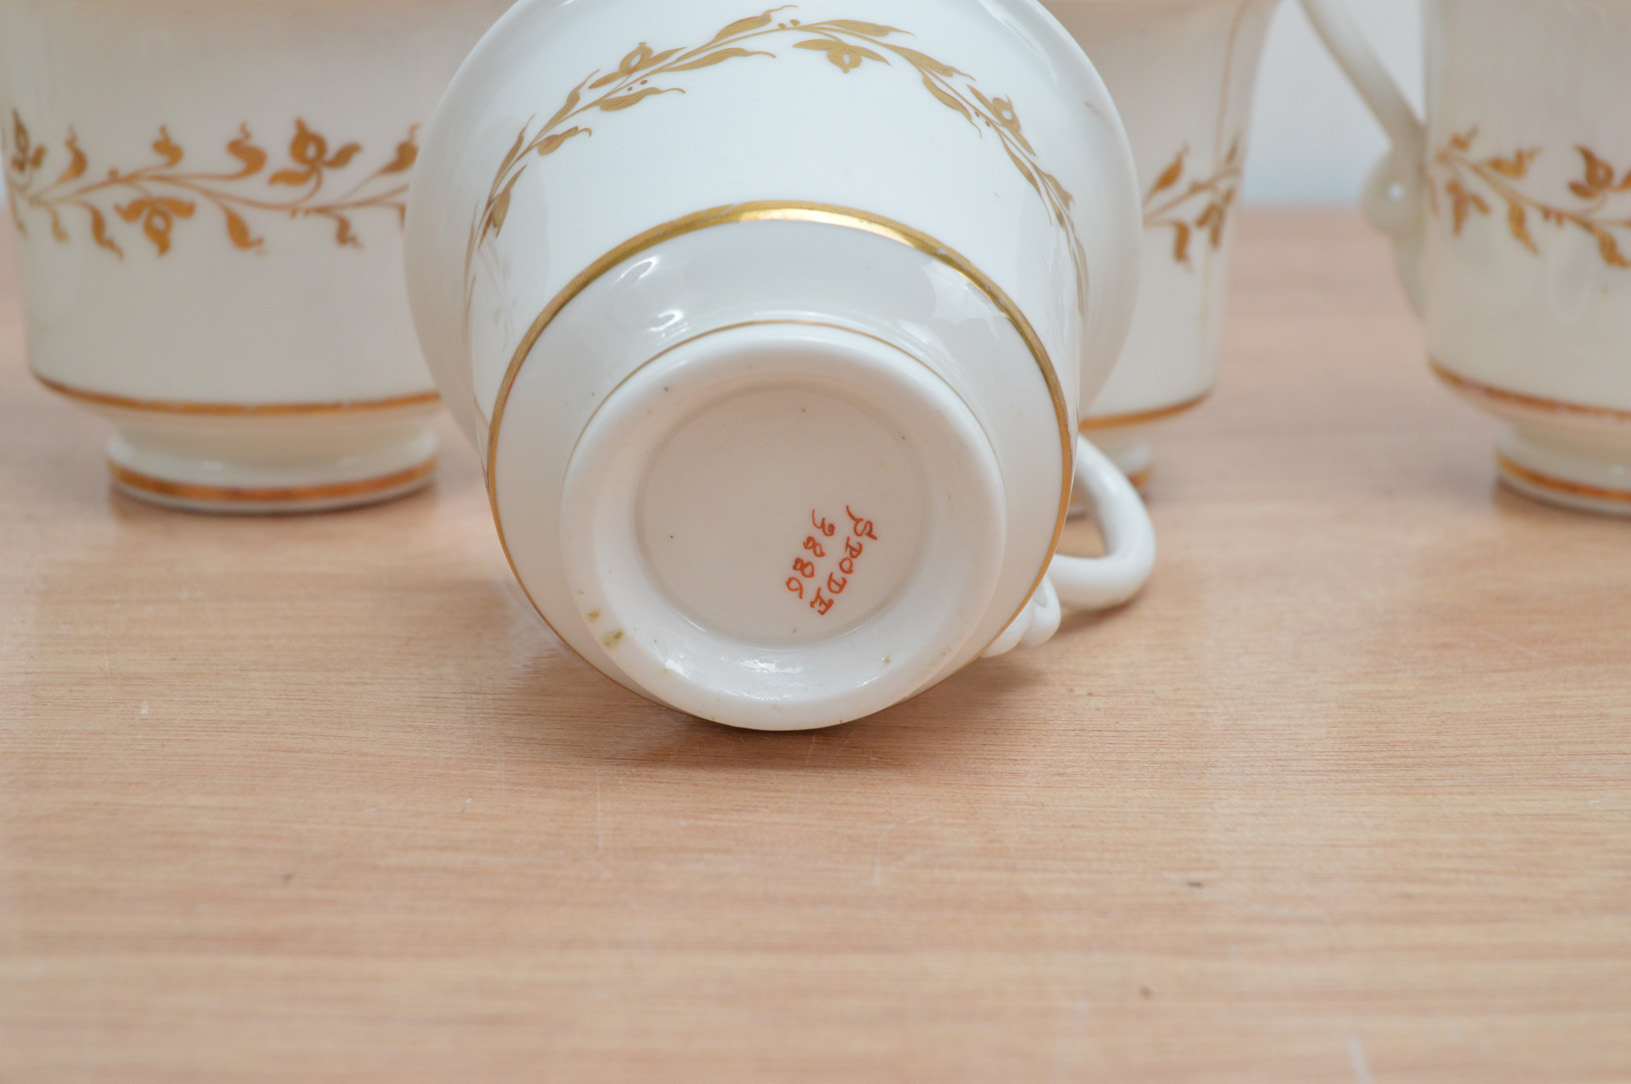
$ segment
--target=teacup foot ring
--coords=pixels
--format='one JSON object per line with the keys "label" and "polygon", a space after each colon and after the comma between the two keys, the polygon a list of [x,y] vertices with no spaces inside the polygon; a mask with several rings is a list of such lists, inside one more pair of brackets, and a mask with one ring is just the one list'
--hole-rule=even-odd
{"label": "teacup foot ring", "polygon": [[1558,477],[1531,468],[1516,461],[1506,451],[1496,455],[1500,480],[1505,487],[1522,496],[1548,504],[1576,511],[1631,517],[1631,469],[1627,470],[1628,480],[1627,489],[1609,488]]}
{"label": "teacup foot ring", "polygon": [[110,460],[109,469],[112,488],[126,496],[153,505],[186,512],[234,515],[269,515],[317,513],[382,503],[410,495],[432,484],[438,460],[434,456],[414,467],[379,477],[319,485],[280,487],[242,486],[214,486],[172,481],[143,474]]}
{"label": "teacup foot ring", "polygon": [[228,420],[128,416],[118,419],[119,429],[107,447],[112,488],[134,499],[174,510],[225,515],[283,515],[325,512],[386,502],[418,491],[434,481],[439,445],[424,408],[394,416],[341,415]]}

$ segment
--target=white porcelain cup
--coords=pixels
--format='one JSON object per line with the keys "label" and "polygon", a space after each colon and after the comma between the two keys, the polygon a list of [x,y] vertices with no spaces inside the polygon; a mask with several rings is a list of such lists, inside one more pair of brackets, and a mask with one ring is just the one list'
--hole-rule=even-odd
{"label": "white porcelain cup", "polygon": [[437,449],[428,424],[439,402],[416,342],[400,276],[402,219],[421,129],[457,65],[509,0],[118,0],[0,0],[0,116],[10,210],[17,228],[31,367],[45,384],[103,413],[117,425],[109,452],[115,486],[150,502],[209,511],[301,511],[377,501],[429,483]]}
{"label": "white porcelain cup", "polygon": [[1407,292],[1424,318],[1433,371],[1474,404],[1511,423],[1499,446],[1499,474],[1506,486],[1538,499],[1583,510],[1631,516],[1631,203],[1631,121],[1622,105],[1631,93],[1631,4],[1622,0],[1426,0],[1427,120],[1422,123],[1367,46],[1344,6],[1332,0],[1305,0],[1306,10],[1391,137],[1393,149],[1368,182],[1363,204],[1372,221],[1394,239]]}
{"label": "white porcelain cup", "polygon": [[1141,182],[1145,225],[1141,289],[1130,338],[1103,393],[1082,402],[1082,431],[1141,484],[1153,468],[1151,429],[1201,404],[1215,387],[1239,192],[1247,156],[1252,105],[1262,49],[1277,0],[1046,0],[1046,6],[1075,36],[1106,81],[1125,122]]}
{"label": "white porcelain cup", "polygon": [[[456,77],[428,132],[409,215],[408,272],[420,337],[446,397],[485,458],[495,517],[514,570],[543,617],[576,652],[634,692],[701,717],[755,729],[802,729],[846,722],[899,703],[985,655],[1050,636],[1064,604],[1098,608],[1126,600],[1145,583],[1154,553],[1148,518],[1128,482],[1091,448],[1076,459],[1076,397],[1102,384],[1125,334],[1137,277],[1138,193],[1124,134],[1102,82],[1059,25],[1030,0],[822,0],[765,10],[732,1],[524,0],[491,31]],[[1102,561],[1054,559],[1074,473],[1090,485],[1111,553]]]}

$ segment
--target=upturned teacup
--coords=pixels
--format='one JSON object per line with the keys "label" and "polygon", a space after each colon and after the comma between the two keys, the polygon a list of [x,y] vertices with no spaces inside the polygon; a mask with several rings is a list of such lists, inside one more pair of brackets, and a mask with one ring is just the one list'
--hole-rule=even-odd
{"label": "upturned teacup", "polygon": [[[818,0],[763,10],[730,1],[522,0],[472,52],[429,128],[409,212],[408,269],[415,314],[432,370],[486,466],[495,519],[516,574],[542,616],[579,655],[634,692],[697,716],[754,729],[801,729],[855,720],[917,694],[983,656],[1049,637],[1064,604],[1099,608],[1126,600],[1146,581],[1154,552],[1148,519],[1128,482],[1091,447],[1077,452],[1077,402],[1102,386],[1124,338],[1136,286],[1140,221],[1136,180],[1123,129],[1101,80],[1068,35],[1031,0]],[[1088,486],[1111,551],[1102,561],[1055,558],[1074,477]]]}

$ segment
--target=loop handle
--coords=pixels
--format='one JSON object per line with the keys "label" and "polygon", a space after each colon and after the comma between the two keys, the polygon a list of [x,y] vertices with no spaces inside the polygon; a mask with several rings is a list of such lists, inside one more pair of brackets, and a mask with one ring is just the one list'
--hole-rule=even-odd
{"label": "loop handle", "polygon": [[1367,41],[1343,0],[1300,0],[1316,32],[1390,138],[1391,150],[1369,177],[1362,198],[1362,208],[1373,225],[1393,239],[1399,274],[1410,302],[1419,315],[1425,311],[1426,294],[1421,265],[1425,236],[1424,193],[1427,136],[1425,126]]}
{"label": "loop handle", "polygon": [[1006,654],[1019,646],[1039,646],[1056,634],[1062,619],[1062,609],[1101,610],[1121,605],[1136,596],[1148,582],[1156,559],[1156,542],[1153,526],[1141,497],[1123,473],[1085,438],[1078,438],[1075,480],[1087,499],[1108,553],[1096,559],[1056,555],[1040,588],[1024,612],[985,654],[989,658]]}

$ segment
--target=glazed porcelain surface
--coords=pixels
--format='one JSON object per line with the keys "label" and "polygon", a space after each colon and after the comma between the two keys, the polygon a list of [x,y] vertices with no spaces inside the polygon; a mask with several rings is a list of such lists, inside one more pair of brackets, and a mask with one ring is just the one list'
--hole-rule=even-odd
{"label": "glazed porcelain surface", "polygon": [[1631,2],[1605,0],[1426,0],[1427,118],[1419,121],[1361,38],[1343,6],[1330,0],[1304,0],[1318,28],[1391,135],[1394,147],[1368,184],[1364,206],[1374,222],[1396,240],[1405,287],[1425,320],[1431,365],[1442,379],[1477,405],[1512,423],[1500,446],[1499,467],[1506,484],[1533,497],[1584,510],[1631,515],[1631,237],[1631,125],[1616,104],[1631,94]]}
{"label": "glazed porcelain surface", "polygon": [[110,416],[118,428],[109,451],[116,485],[146,500],[211,510],[280,511],[326,508],[393,496],[429,482],[436,448],[427,423],[439,402],[415,339],[401,278],[403,214],[423,126],[467,50],[507,7],[507,0],[282,0],[249,4],[196,0],[0,0],[0,102],[9,206],[19,233],[31,365],[46,384]]}
{"label": "glazed porcelain surface", "polygon": [[[1138,189],[1125,134],[1103,84],[1061,28],[1030,0],[825,0],[764,10],[725,2],[528,0],[493,28],[455,79],[428,133],[409,215],[407,267],[417,326],[443,392],[486,461],[496,521],[516,573],[544,618],[577,653],[634,691],[693,714],[740,726],[785,730],[841,723],[899,703],[985,654],[1048,638],[1061,605],[1112,606],[1139,590],[1154,556],[1148,521],[1131,487],[1090,448],[1076,464],[1077,402],[1101,387],[1126,334],[1138,277]],[[1048,578],[1074,474],[1090,484],[1112,551],[1104,561],[1061,562]]]}
{"label": "glazed porcelain surface", "polygon": [[1149,428],[1200,404],[1215,385],[1235,219],[1250,133],[1251,109],[1263,45],[1278,0],[1047,0],[1046,6],[1073,33],[1105,79],[1126,124],[1140,179],[1145,227],[1142,282],[1130,338],[1103,393],[1082,402],[1082,429],[1132,476],[1142,479],[1153,467]]}

